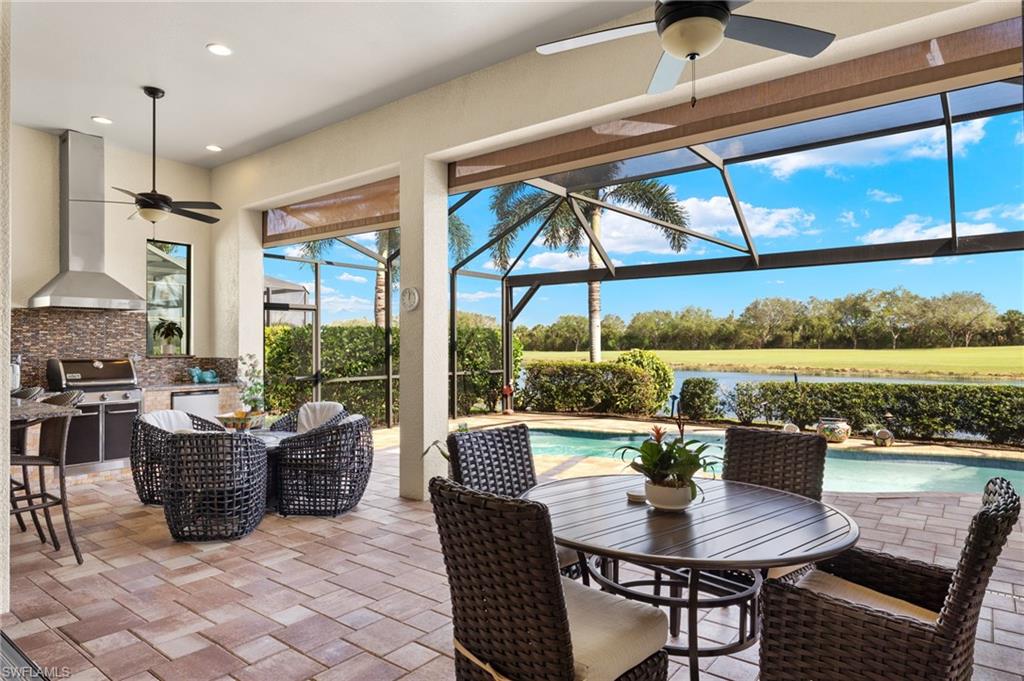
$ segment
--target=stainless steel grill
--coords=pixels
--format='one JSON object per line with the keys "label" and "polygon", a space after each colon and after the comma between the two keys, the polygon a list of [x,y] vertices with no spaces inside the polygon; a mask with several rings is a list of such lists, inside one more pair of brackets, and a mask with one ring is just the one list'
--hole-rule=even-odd
{"label": "stainless steel grill", "polygon": [[47,363],[47,378],[49,390],[56,392],[80,389],[86,395],[79,407],[81,413],[73,418],[68,437],[67,463],[71,465],[112,463],[120,466],[129,457],[133,421],[141,413],[143,392],[139,386],[134,364],[130,358],[118,359],[50,359]]}

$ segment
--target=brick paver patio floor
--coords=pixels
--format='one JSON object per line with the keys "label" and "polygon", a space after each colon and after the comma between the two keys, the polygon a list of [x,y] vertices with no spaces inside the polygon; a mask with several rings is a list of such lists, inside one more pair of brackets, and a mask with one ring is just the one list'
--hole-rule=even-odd
{"label": "brick paver patio floor", "polygon": [[[170,539],[160,508],[140,505],[129,478],[72,486],[73,517],[86,562],[76,566],[67,546],[55,553],[32,533],[19,533],[12,522],[12,612],[3,618],[3,629],[54,678],[177,681],[318,679],[324,681],[453,680],[449,596],[429,505],[399,499],[397,492],[397,452],[392,448],[379,450],[370,487],[359,507],[337,519],[268,515],[252,536],[231,543],[179,544]],[[854,516],[863,530],[860,545],[923,560],[952,565],[979,497],[929,494],[914,496],[842,494],[826,498]],[[1024,539],[1018,527],[993,576],[978,632],[975,680],[1024,681]],[[740,681],[757,678],[757,646],[736,656],[703,660],[704,678]],[[538,463],[544,474],[563,477],[621,469],[619,462],[562,458]],[[709,613],[701,634],[722,641],[732,635],[723,613]],[[686,679],[686,667],[672,662],[672,678]]]}

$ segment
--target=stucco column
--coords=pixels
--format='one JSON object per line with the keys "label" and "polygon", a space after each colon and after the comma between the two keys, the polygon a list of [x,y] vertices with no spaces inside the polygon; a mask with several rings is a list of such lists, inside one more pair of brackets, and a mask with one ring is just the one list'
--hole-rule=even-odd
{"label": "stucco column", "polygon": [[[0,358],[7,359],[10,353],[11,299],[10,176],[10,3],[0,1]],[[9,505],[5,503],[3,515],[9,516],[0,523],[0,614],[9,610],[9,566],[10,560]],[[8,436],[0,437],[0,470],[5,472],[9,469],[10,453],[10,442]],[[0,398],[0,424],[7,424],[9,420],[9,400]],[[8,393],[10,380],[9,371],[0,371],[0,395]],[[0,498],[7,498],[9,494],[9,475],[1,475],[0,480]]]}
{"label": "stucco column", "polygon": [[447,169],[444,163],[420,158],[402,162],[400,173],[400,213],[401,217],[400,274],[402,291],[415,288],[419,294],[419,306],[409,312],[400,303],[400,408],[400,495],[405,498],[424,499],[427,495],[427,484],[432,476],[447,474],[447,464],[435,450],[425,458],[422,453],[435,441],[445,439],[447,432],[447,369],[448,255],[447,232]]}

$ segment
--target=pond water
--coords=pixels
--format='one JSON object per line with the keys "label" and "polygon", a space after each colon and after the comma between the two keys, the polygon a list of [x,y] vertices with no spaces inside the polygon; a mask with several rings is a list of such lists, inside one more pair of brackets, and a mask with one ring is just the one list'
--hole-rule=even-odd
{"label": "pond water", "polygon": [[[845,451],[829,448],[826,460],[824,490],[838,492],[913,492],[926,491],[968,493],[980,493],[988,480],[994,477],[1005,477],[1018,489],[1024,489],[1024,461],[1008,461],[994,459],[940,455],[919,455],[881,454]],[[646,435],[583,431],[531,429],[531,446],[535,455],[586,456],[619,459],[614,449],[623,445],[637,445],[645,439]],[[724,435],[700,434],[686,437],[724,446]],[[721,456],[721,449],[709,452]]]}

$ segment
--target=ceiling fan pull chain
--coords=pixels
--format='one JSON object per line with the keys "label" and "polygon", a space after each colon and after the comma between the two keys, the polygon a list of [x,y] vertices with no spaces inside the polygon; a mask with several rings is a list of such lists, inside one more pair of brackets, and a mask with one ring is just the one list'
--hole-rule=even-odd
{"label": "ceiling fan pull chain", "polygon": [[697,100],[695,92],[696,68],[696,59],[693,57],[691,57],[691,99],[690,103],[692,108],[696,107]]}

